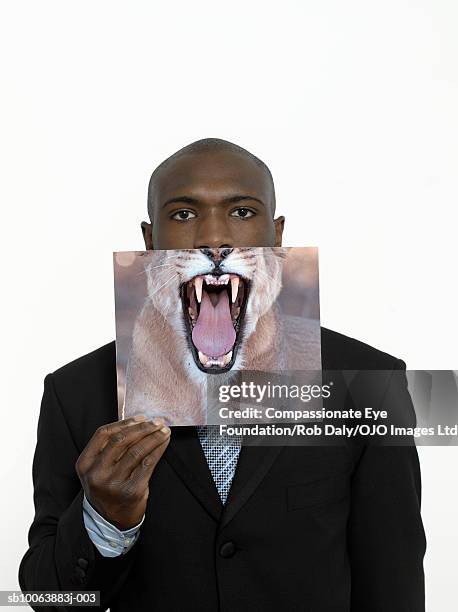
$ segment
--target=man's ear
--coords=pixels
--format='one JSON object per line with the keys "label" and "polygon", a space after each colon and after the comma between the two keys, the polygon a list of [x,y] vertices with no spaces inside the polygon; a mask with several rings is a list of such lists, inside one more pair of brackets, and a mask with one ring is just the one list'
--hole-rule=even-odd
{"label": "man's ear", "polygon": [[145,221],[141,221],[141,227],[146,250],[152,250],[153,248],[152,235],[152,224]]}
{"label": "man's ear", "polygon": [[280,216],[276,219],[274,219],[275,233],[275,246],[277,247],[282,246],[282,237],[284,228],[285,218],[284,216]]}

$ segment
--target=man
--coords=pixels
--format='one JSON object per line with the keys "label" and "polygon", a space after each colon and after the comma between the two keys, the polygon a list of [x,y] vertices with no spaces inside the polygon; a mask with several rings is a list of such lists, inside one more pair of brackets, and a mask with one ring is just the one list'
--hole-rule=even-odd
{"label": "man", "polygon": [[[277,610],[327,612],[422,612],[424,608],[423,562],[425,539],[420,513],[420,470],[415,446],[379,446],[361,443],[350,446],[239,446],[214,434],[214,428],[175,427],[172,432],[160,422],[117,421],[115,346],[114,341],[46,375],[33,468],[36,514],[29,533],[29,546],[18,571],[22,590],[101,590],[101,610],[232,612]],[[271,174],[264,163],[237,145],[217,139],[205,139],[183,148],[160,165],[151,176],[148,195],[149,222],[141,223],[146,249],[198,248],[202,249],[281,245],[284,217],[275,217],[275,193]],[[321,331],[323,370],[380,370],[392,372],[406,368],[401,360],[325,328]],[[395,400],[410,409],[404,374],[396,387],[388,386],[376,401],[383,406]],[[221,451],[226,453],[221,477]]]}

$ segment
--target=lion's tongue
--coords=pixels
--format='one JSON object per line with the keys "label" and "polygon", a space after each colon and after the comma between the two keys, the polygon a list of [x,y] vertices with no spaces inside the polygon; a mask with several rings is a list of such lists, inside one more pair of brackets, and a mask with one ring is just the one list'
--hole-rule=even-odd
{"label": "lion's tongue", "polygon": [[219,299],[214,306],[207,292],[203,290],[199,315],[192,332],[192,339],[194,344],[197,349],[207,356],[216,358],[224,355],[232,349],[236,339],[236,335],[231,316],[228,292],[223,291],[215,296]]}

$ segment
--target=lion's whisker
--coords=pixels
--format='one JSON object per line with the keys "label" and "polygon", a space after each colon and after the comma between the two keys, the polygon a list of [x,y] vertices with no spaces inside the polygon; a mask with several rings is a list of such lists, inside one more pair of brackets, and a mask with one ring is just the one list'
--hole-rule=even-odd
{"label": "lion's whisker", "polygon": [[258,270],[257,269],[256,274],[259,275],[264,276],[265,280],[269,282],[273,281],[272,280],[272,277],[269,277],[264,271]]}
{"label": "lion's whisker", "polygon": [[149,297],[151,297],[153,296],[159,291],[176,277],[179,275],[176,273],[175,273],[164,283],[157,288]]}
{"label": "lion's whisker", "polygon": [[174,264],[160,264],[158,265],[149,267],[148,269],[150,270],[155,269],[161,267],[173,267],[176,265]]}
{"label": "lion's whisker", "polygon": [[151,267],[148,265],[145,266],[144,269],[137,273],[137,275],[148,273],[148,271],[161,267],[171,267],[171,268],[175,267],[175,264],[162,264],[155,266]]}
{"label": "lion's whisker", "polygon": [[167,316],[170,309],[172,305],[172,302],[170,302],[165,312],[163,313],[161,313],[163,318],[163,321],[162,328],[164,328],[167,321]]}

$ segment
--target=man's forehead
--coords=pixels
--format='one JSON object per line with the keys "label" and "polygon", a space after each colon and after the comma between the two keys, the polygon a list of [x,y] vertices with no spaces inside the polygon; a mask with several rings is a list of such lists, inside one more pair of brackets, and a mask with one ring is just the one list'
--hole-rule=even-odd
{"label": "man's forehead", "polygon": [[176,195],[201,196],[225,197],[230,193],[242,195],[254,195],[265,199],[266,205],[271,199],[271,188],[269,180],[264,170],[253,161],[239,154],[231,152],[185,154],[169,162],[160,172],[155,183],[154,189],[157,200],[163,201]]}

